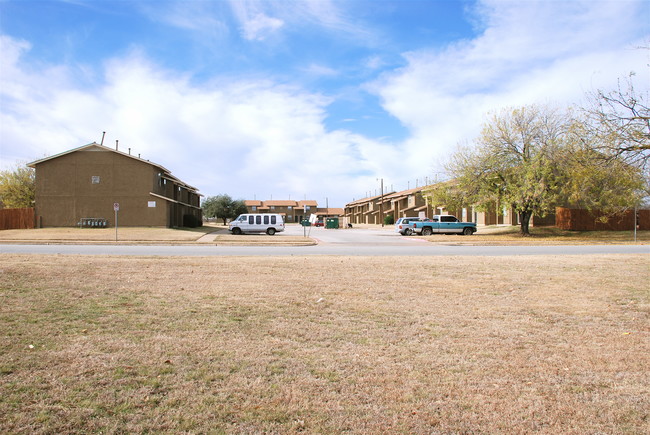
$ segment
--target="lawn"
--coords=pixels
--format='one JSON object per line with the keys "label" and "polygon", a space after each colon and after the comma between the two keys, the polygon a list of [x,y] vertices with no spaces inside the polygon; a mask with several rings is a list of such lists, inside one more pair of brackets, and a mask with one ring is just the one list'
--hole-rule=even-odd
{"label": "lawn", "polygon": [[555,257],[443,258],[294,257],[278,258],[146,258],[0,255],[0,430],[4,433],[298,433],[569,433],[650,433],[650,303],[648,255],[612,255]]}

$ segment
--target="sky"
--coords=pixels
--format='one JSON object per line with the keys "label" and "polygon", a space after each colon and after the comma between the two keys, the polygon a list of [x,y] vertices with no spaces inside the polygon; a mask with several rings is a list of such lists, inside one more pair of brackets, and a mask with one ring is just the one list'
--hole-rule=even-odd
{"label": "sky", "polygon": [[120,150],[160,164],[207,197],[225,193],[236,199],[311,199],[321,206],[340,207],[356,199],[379,194],[382,182],[386,191],[400,191],[447,178],[444,165],[459,144],[472,144],[491,115],[504,109],[534,104],[563,108],[584,104],[586,93],[613,89],[630,74],[638,92],[648,92],[650,85],[650,4],[647,0],[574,1],[546,0],[185,0],[0,0],[0,169],[6,169],[94,142],[113,147],[118,139]]}

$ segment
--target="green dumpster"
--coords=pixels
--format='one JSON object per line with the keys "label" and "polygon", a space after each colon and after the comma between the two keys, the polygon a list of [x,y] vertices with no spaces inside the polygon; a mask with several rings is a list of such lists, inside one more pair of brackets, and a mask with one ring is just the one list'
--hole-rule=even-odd
{"label": "green dumpster", "polygon": [[304,219],[301,221],[301,225],[305,227],[310,226],[311,226],[311,224],[308,219]]}
{"label": "green dumpster", "polygon": [[339,228],[339,218],[337,217],[333,218],[327,218],[326,221],[326,228],[331,229],[335,229]]}

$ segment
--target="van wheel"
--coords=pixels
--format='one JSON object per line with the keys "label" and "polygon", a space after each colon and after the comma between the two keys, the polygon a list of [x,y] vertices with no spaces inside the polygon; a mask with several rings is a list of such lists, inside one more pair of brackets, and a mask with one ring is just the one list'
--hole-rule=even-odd
{"label": "van wheel", "polygon": [[267,234],[271,236],[275,234],[276,230],[273,228],[268,228],[266,232]]}
{"label": "van wheel", "polygon": [[422,230],[422,235],[424,236],[428,236],[432,235],[432,229],[429,227],[424,227]]}
{"label": "van wheel", "polygon": [[232,233],[235,235],[241,235],[242,233],[241,229],[239,227],[235,227],[234,229],[233,227]]}
{"label": "van wheel", "polygon": [[464,235],[468,236],[473,234],[472,228],[468,227],[467,227],[463,229],[463,235]]}

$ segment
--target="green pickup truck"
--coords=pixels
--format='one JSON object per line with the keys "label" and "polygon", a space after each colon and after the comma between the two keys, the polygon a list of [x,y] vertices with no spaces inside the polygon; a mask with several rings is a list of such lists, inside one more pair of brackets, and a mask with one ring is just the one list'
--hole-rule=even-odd
{"label": "green pickup truck", "polygon": [[468,222],[460,222],[455,216],[449,215],[434,215],[432,219],[420,222],[413,222],[411,228],[414,233],[426,236],[434,234],[454,234],[471,235],[477,231],[476,223]]}

